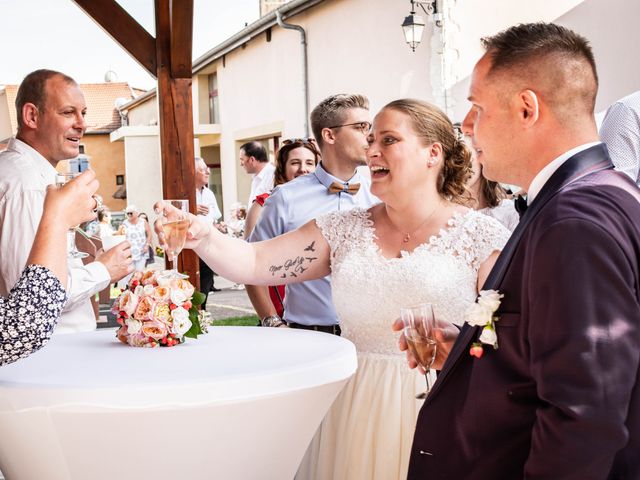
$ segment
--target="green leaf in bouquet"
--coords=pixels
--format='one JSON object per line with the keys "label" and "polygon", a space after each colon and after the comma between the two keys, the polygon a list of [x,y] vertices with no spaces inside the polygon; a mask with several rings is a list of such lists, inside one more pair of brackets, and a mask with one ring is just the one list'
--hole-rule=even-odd
{"label": "green leaf in bouquet", "polygon": [[[197,338],[197,336],[203,333],[198,319],[198,310],[195,305],[191,305],[193,306],[189,309],[189,318],[192,323],[191,328],[185,333],[185,337],[193,338]],[[192,299],[192,304],[194,301]]]}
{"label": "green leaf in bouquet", "polygon": [[206,299],[206,295],[201,292],[197,291],[195,291],[192,297],[191,303],[195,306],[199,306],[203,304]]}

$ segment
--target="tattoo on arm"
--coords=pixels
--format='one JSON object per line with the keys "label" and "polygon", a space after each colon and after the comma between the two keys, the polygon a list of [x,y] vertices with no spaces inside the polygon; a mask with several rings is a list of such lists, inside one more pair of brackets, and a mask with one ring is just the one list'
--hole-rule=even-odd
{"label": "tattoo on arm", "polygon": [[[269,267],[269,271],[273,277],[278,274],[279,278],[283,279],[288,277],[292,277],[296,278],[307,270],[312,262],[318,259],[318,257],[297,256],[286,260],[282,264],[278,265],[274,264]],[[310,251],[315,253],[315,240],[304,249],[305,252]]]}

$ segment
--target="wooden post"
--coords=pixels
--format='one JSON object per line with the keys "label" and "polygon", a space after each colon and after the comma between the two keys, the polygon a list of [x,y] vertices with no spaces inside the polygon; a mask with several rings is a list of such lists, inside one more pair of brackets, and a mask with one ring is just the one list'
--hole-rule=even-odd
{"label": "wooden post", "polygon": [[[191,86],[192,82],[191,71],[192,29],[190,23],[187,30],[184,25],[178,26],[177,22],[192,21],[193,0],[183,0],[179,2],[168,0],[155,0],[157,69],[159,120],[163,177],[163,191],[165,199],[188,199],[191,213],[196,214],[195,185],[194,142]],[[199,261],[197,256],[192,250],[185,250],[180,256],[177,270],[187,273],[194,284],[199,289]],[[173,15],[171,10],[175,11],[179,3],[181,14]],[[173,62],[180,63],[174,66]],[[191,4],[190,10],[187,4]]]}
{"label": "wooden post", "polygon": [[[164,199],[188,199],[191,213],[196,213],[195,190],[194,142],[191,86],[192,73],[193,0],[155,0],[156,39],[150,35],[114,0],[72,0],[82,9],[152,75],[158,79],[158,98],[163,187]],[[187,273],[195,286],[199,289],[199,262],[195,252],[187,250],[180,255],[178,270]]]}

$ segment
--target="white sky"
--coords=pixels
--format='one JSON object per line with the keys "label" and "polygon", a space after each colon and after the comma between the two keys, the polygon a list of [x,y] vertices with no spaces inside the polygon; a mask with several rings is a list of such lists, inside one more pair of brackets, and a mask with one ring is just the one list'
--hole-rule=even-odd
{"label": "white sky", "polygon": [[[109,70],[116,71],[119,81],[128,81],[131,86],[148,89],[155,86],[155,80],[71,0],[0,0],[0,11],[3,17],[0,29],[0,84],[18,84],[27,73],[40,68],[48,68],[64,72],[80,83],[96,83],[104,81],[104,75]],[[245,23],[251,23],[259,17],[259,0],[194,0],[193,58],[196,58],[242,29]],[[153,0],[117,0],[144,28],[154,35]]]}

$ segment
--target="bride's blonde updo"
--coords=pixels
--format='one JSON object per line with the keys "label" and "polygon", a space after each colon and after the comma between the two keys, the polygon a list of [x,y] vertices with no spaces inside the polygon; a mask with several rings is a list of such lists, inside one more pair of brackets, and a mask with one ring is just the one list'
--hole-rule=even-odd
{"label": "bride's blonde updo", "polygon": [[456,132],[451,121],[438,107],[417,99],[400,99],[389,103],[383,109],[391,109],[405,114],[410,117],[412,126],[416,134],[422,138],[425,146],[436,142],[442,145],[444,162],[438,176],[437,189],[441,196],[449,200],[458,202],[462,201],[467,194],[465,185],[471,174],[471,153],[463,141]]}

